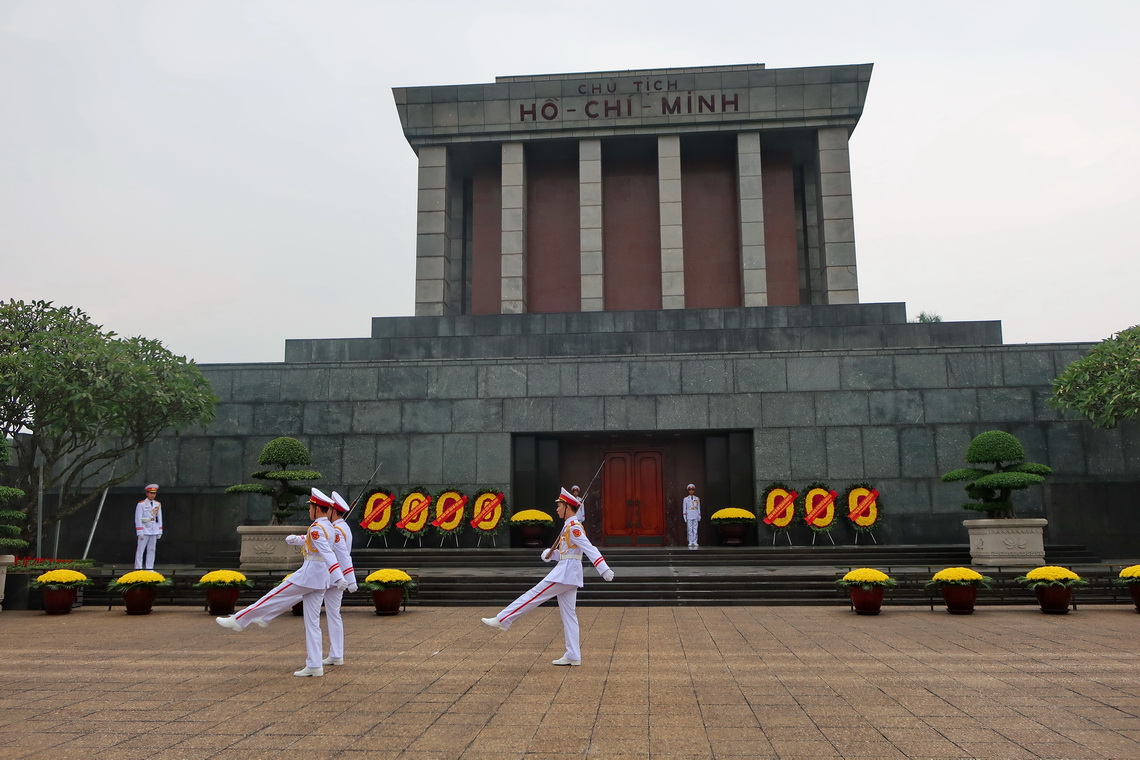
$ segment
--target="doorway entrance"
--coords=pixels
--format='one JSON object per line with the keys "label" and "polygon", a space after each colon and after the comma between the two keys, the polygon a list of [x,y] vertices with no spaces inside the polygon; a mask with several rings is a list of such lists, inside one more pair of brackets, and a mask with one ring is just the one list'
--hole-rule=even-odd
{"label": "doorway entrance", "polygon": [[660,546],[665,544],[665,508],[662,453],[656,450],[606,451],[602,476],[603,527],[607,545]]}

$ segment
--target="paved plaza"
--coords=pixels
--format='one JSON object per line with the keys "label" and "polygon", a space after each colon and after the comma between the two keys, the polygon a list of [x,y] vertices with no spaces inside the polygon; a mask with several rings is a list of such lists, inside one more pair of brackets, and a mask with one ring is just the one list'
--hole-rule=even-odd
{"label": "paved plaza", "polygon": [[1140,753],[1140,617],[1131,606],[1088,606],[1066,616],[1044,616],[1032,607],[987,607],[961,618],[923,607],[887,607],[879,617],[858,617],[844,607],[694,607],[580,608],[584,663],[578,668],[553,668],[549,662],[563,653],[558,611],[549,605],[521,619],[509,632],[495,632],[478,621],[496,608],[414,607],[396,617],[379,617],[364,607],[346,608],[348,664],[317,678],[295,678],[290,673],[304,664],[302,622],[289,616],[240,634],[221,629],[199,608],[159,607],[148,617],[88,606],[54,618],[35,612],[0,612],[5,654],[0,666],[0,752],[6,758],[369,758],[468,760],[596,758],[774,758],[1073,759],[1136,760]]}

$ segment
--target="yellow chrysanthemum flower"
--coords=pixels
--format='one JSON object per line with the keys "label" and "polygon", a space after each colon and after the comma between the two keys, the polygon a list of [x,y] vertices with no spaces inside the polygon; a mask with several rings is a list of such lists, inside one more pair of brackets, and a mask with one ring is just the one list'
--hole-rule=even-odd
{"label": "yellow chrysanthemum flower", "polygon": [[248,580],[246,576],[240,572],[229,570],[218,570],[209,572],[204,575],[200,578],[199,583],[240,583]]}
{"label": "yellow chrysanthemum flower", "polygon": [[58,569],[47,571],[36,578],[37,582],[45,584],[52,584],[73,583],[88,580],[87,576],[81,572],[65,569]]}
{"label": "yellow chrysanthemum flower", "polygon": [[116,580],[116,584],[151,583],[162,583],[166,580],[164,576],[157,572],[149,570],[136,570],[125,574]]}
{"label": "yellow chrysanthemum flower", "polygon": [[1034,569],[1025,574],[1025,578],[1032,581],[1041,580],[1048,581],[1071,580],[1080,580],[1080,577],[1075,573],[1067,568],[1056,566],[1043,566]]}
{"label": "yellow chrysanthemum flower", "polygon": [[885,582],[890,580],[888,575],[875,569],[869,568],[860,568],[849,571],[841,580],[859,583],[868,583]]}
{"label": "yellow chrysanthemum flower", "polygon": [[985,579],[981,574],[969,568],[963,567],[952,567],[941,570],[933,575],[932,580],[935,582],[980,582]]}
{"label": "yellow chrysanthemum flower", "polygon": [[527,509],[514,514],[511,518],[511,522],[532,521],[540,521],[553,522],[551,516],[545,512],[535,509]]}
{"label": "yellow chrysanthemum flower", "polygon": [[393,584],[398,583],[407,583],[412,580],[411,576],[399,569],[380,569],[367,576],[364,582],[385,583]]}
{"label": "yellow chrysanthemum flower", "polygon": [[755,519],[755,515],[751,512],[744,509],[733,507],[729,507],[717,511],[711,516],[710,520],[733,519]]}
{"label": "yellow chrysanthemum flower", "polygon": [[1119,578],[1140,578],[1140,564],[1127,567],[1121,570],[1119,574]]}

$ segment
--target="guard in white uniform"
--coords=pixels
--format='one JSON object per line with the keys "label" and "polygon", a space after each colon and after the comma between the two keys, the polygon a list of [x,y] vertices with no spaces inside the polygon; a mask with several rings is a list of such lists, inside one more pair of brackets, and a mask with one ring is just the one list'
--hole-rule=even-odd
{"label": "guard in white uniform", "polygon": [[161,503],[155,499],[159,485],[152,483],[145,486],[145,498],[137,503],[134,518],[137,541],[137,545],[134,565],[134,569],[153,569],[157,542],[163,532],[163,523]]}
{"label": "guard in white uniform", "polygon": [[334,585],[344,587],[348,585],[332,547],[336,532],[328,518],[334,507],[332,499],[313,487],[309,503],[309,513],[312,523],[304,535],[290,535],[284,540],[291,545],[301,547],[304,560],[300,569],[256,602],[231,616],[215,618],[218,625],[240,631],[255,622],[263,628],[274,618],[291,608],[298,601],[302,601],[305,614],[306,652],[306,666],[301,670],[294,672],[294,676],[323,676],[322,657],[322,640],[320,628],[320,608],[325,589]]}
{"label": "guard in white uniform", "polygon": [[551,597],[557,599],[564,630],[565,652],[561,658],[551,661],[556,666],[581,666],[578,619],[576,613],[576,596],[578,588],[583,587],[583,553],[605,581],[612,581],[614,574],[596,547],[590,542],[576,514],[580,505],[579,500],[563,488],[556,504],[558,514],[565,522],[558,540],[553,547],[544,551],[541,556],[544,561],[557,561],[556,567],[539,583],[505,608],[493,618],[482,618],[483,624],[506,631],[518,617],[536,608]]}
{"label": "guard in white uniform", "polygon": [[693,549],[698,549],[698,529],[701,516],[700,499],[696,494],[695,485],[691,483],[687,485],[687,495],[683,501],[683,516],[687,525],[688,548]]}
{"label": "guard in white uniform", "polygon": [[351,556],[352,538],[351,528],[343,518],[350,511],[350,507],[341,495],[334,491],[330,494],[334,503],[334,511],[330,519],[335,532],[332,547],[348,585],[347,589],[334,584],[325,590],[323,599],[328,629],[329,647],[329,655],[322,660],[323,665],[339,666],[344,664],[344,631],[341,610],[343,593],[357,591],[357,580]]}

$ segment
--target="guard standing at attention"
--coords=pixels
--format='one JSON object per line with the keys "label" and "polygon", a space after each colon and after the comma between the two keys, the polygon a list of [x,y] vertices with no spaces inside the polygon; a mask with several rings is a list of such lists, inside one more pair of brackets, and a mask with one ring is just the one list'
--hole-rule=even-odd
{"label": "guard standing at attention", "polygon": [[331,494],[334,505],[334,513],[329,517],[335,532],[332,547],[347,582],[347,588],[334,584],[325,590],[323,599],[328,629],[329,653],[322,661],[323,665],[339,666],[344,665],[344,630],[341,610],[343,593],[357,591],[357,580],[351,556],[352,540],[352,532],[344,517],[350,510],[350,506],[340,494],[333,490]]}
{"label": "guard standing at attention", "polygon": [[701,516],[700,499],[696,494],[695,484],[689,483],[687,487],[687,495],[683,501],[683,516],[687,525],[688,548],[692,550],[698,549],[698,529]]}
{"label": "guard standing at attention", "polygon": [[582,556],[586,556],[605,581],[612,581],[614,574],[598,550],[589,540],[582,525],[576,517],[581,502],[563,487],[555,506],[558,514],[565,522],[558,540],[553,547],[544,551],[541,556],[544,561],[557,561],[557,565],[544,579],[505,608],[495,617],[481,619],[484,624],[506,631],[518,617],[536,608],[550,598],[556,597],[564,629],[565,649],[563,656],[551,662],[556,666],[580,666],[579,626],[576,611],[576,596],[578,588],[583,587],[583,573]]}
{"label": "guard standing at attention", "polygon": [[134,564],[135,569],[153,569],[157,542],[163,532],[163,521],[161,504],[156,498],[159,485],[152,482],[145,487],[145,498],[137,503],[134,518],[137,541],[137,545]]}
{"label": "guard standing at attention", "polygon": [[256,602],[231,616],[215,618],[218,625],[241,632],[253,622],[265,628],[271,620],[291,608],[298,601],[302,601],[305,621],[306,663],[304,668],[295,672],[294,676],[323,676],[322,657],[322,640],[320,628],[320,611],[325,589],[333,585],[344,587],[348,585],[332,547],[335,530],[327,518],[334,509],[334,501],[316,488],[312,488],[309,503],[309,513],[312,523],[304,535],[290,535],[284,540],[291,545],[301,546],[304,559],[301,568]]}

